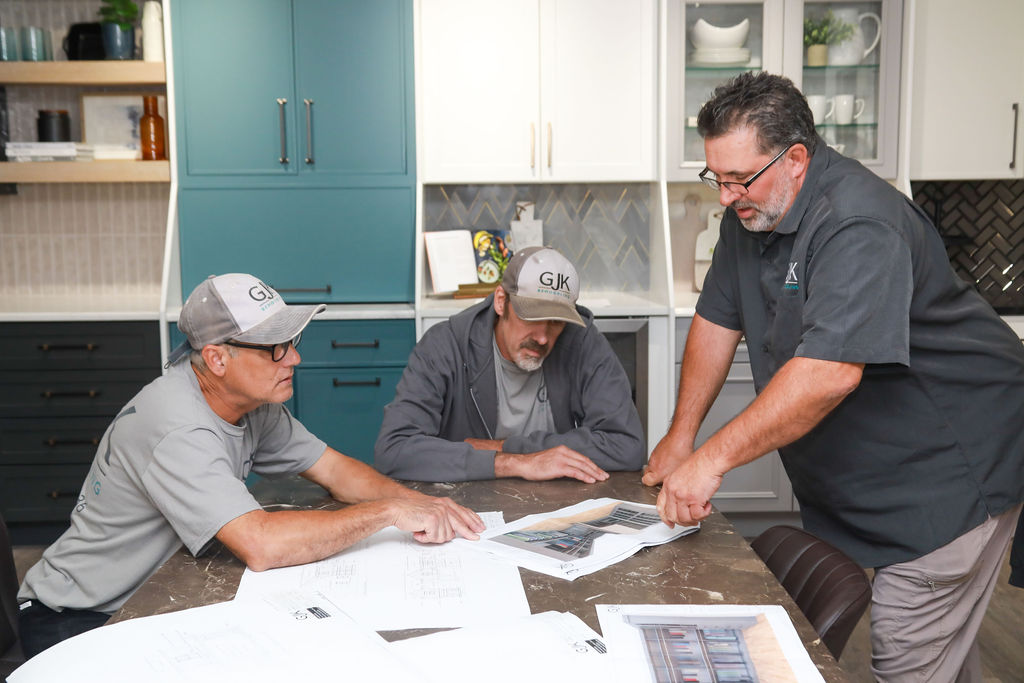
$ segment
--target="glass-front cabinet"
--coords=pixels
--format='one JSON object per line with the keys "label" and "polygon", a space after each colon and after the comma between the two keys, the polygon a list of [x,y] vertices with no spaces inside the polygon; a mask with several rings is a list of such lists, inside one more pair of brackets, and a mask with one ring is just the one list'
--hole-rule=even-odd
{"label": "glass-front cabinet", "polygon": [[671,181],[695,181],[704,164],[703,142],[696,130],[696,115],[715,87],[744,71],[767,71],[788,76],[808,97],[820,136],[833,148],[860,161],[884,178],[896,177],[902,0],[873,0],[865,2],[834,0],[807,2],[803,0],[715,0],[708,2],[669,0],[666,13],[668,24],[668,133],[667,178]]}

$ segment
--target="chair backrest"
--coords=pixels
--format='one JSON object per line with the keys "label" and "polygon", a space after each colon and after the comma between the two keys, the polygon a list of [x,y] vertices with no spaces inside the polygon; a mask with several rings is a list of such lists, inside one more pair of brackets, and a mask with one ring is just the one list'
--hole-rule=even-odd
{"label": "chair backrest", "polygon": [[19,610],[17,601],[18,585],[17,572],[13,556],[13,550],[6,524],[1,514],[0,517],[0,605],[2,609],[0,616],[0,656],[7,652],[17,641],[18,637],[17,627]]}
{"label": "chair backrest", "polygon": [[851,633],[870,602],[871,596],[871,584],[864,570],[840,550],[804,530],[794,527],[782,525],[767,529],[750,544],[780,581],[808,619],[834,657],[838,659]]}

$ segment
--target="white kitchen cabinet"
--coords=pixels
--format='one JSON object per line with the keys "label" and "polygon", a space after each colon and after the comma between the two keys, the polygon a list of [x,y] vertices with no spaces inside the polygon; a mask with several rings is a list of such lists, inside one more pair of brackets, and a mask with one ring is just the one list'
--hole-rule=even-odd
{"label": "white kitchen cabinet", "polygon": [[913,77],[912,82],[909,173],[912,180],[989,179],[1024,178],[1024,158],[1021,151],[1021,107],[1024,100],[1024,45],[1019,32],[1024,23],[1024,3],[1019,0],[977,0],[968,4],[957,0],[929,0],[915,4],[914,20]]}
{"label": "white kitchen cabinet", "polygon": [[[792,487],[777,451],[774,451],[725,474],[721,487],[711,500],[714,506],[722,512],[789,512],[794,510]],[[746,343],[741,341],[723,388],[709,411],[698,433],[695,446],[699,446],[748,406],[755,397],[754,385]],[[676,318],[676,359],[681,358],[691,318]],[[675,367],[677,392],[680,367],[678,361]]]}
{"label": "white kitchen cabinet", "polygon": [[608,181],[644,181],[656,178],[656,9],[654,0],[422,0],[417,6],[419,178],[425,183],[460,182],[474,183]]}
{"label": "white kitchen cabinet", "polygon": [[[695,2],[691,0],[667,0],[667,103],[668,107],[667,180],[693,183],[704,166],[703,142],[696,130],[696,115],[715,87],[746,71],[768,71],[789,77],[806,95],[820,95],[830,102],[845,94],[859,113],[849,120],[829,116],[816,123],[817,131],[830,146],[858,160],[884,178],[895,178],[897,165],[902,24],[902,0],[821,0],[813,2],[802,0],[718,0]],[[857,29],[856,42],[862,43],[862,49],[850,59],[830,59],[824,66],[808,65],[803,40],[804,19],[821,17],[828,12],[849,17]],[[741,47],[715,50],[699,49],[694,43],[694,28],[698,21],[723,29],[747,21],[750,28]]]}

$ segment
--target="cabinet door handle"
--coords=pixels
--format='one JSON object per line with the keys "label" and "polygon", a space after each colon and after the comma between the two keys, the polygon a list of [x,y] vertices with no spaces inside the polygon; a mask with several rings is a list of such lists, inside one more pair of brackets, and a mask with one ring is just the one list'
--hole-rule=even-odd
{"label": "cabinet door handle", "polygon": [[289,159],[287,153],[286,126],[286,116],[285,107],[287,103],[287,98],[277,98],[276,101],[279,107],[280,141],[280,152],[279,163],[284,164],[289,164]]}
{"label": "cabinet door handle", "polygon": [[381,379],[377,377],[373,380],[341,380],[337,378],[333,378],[333,387],[358,386],[374,386],[379,387],[381,384]]}
{"label": "cabinet door handle", "polygon": [[65,345],[44,343],[37,346],[38,350],[46,352],[53,351],[63,351],[82,350],[90,352],[97,350],[101,347],[97,344],[92,343],[78,344],[63,344]]}
{"label": "cabinet door handle", "polygon": [[535,129],[535,124],[531,121],[530,128],[530,165],[531,171],[535,169],[536,136]]}
{"label": "cabinet door handle", "polygon": [[548,122],[547,127],[547,165],[549,170],[553,169],[552,168],[552,148],[553,144],[552,139],[552,126],[551,122]]}
{"label": "cabinet door handle", "polygon": [[339,342],[335,340],[331,340],[331,347],[336,349],[339,348],[380,348],[380,343],[379,339],[375,339],[371,342]]}
{"label": "cabinet door handle", "polygon": [[1013,117],[1013,126],[1012,153],[1011,160],[1009,164],[1009,169],[1015,169],[1016,163],[1017,146],[1018,138],[1019,116],[1019,103],[1012,103]]}
{"label": "cabinet door handle", "polygon": [[306,152],[305,163],[308,165],[313,165],[314,163],[312,144],[312,110],[313,100],[309,99],[304,99],[304,102],[306,110]]}
{"label": "cabinet door handle", "polygon": [[84,439],[60,439],[56,437],[51,437],[43,441],[44,445],[49,447],[70,446],[86,445],[93,446],[98,446],[100,438],[96,437]]}
{"label": "cabinet door handle", "polygon": [[321,292],[327,294],[331,294],[332,290],[332,286],[328,284],[323,287],[317,288],[288,288],[274,287],[275,291],[282,293],[298,293]]}
{"label": "cabinet door handle", "polygon": [[51,391],[47,390],[40,393],[40,396],[45,399],[60,398],[95,398],[101,395],[101,392],[97,390],[79,391]]}

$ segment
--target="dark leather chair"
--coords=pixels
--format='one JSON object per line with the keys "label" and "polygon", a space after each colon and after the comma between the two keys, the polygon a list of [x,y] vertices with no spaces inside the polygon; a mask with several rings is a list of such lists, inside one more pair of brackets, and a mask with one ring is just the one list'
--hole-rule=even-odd
{"label": "dark leather chair", "polygon": [[864,570],[840,550],[800,528],[782,525],[768,528],[750,544],[780,581],[810,622],[837,661],[849,637],[870,602],[871,596],[871,584]]}
{"label": "dark leather chair", "polygon": [[19,610],[17,598],[18,581],[12,546],[6,524],[0,514],[0,606],[3,610],[0,614],[0,680],[3,680],[25,661],[18,637],[18,614]]}

